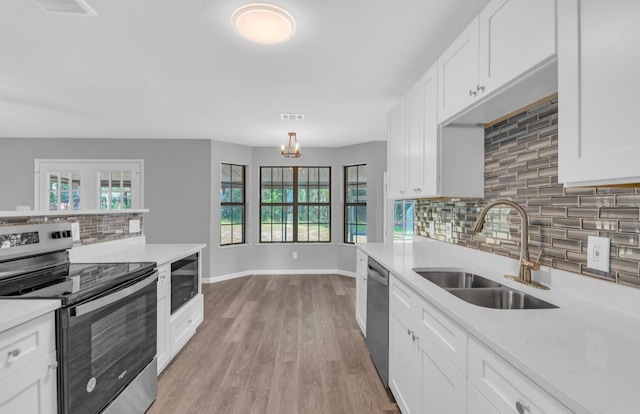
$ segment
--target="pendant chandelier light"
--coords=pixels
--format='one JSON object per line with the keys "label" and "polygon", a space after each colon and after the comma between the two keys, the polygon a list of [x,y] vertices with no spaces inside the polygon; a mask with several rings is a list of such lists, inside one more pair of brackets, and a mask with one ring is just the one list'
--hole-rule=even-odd
{"label": "pendant chandelier light", "polygon": [[[284,144],[281,145],[281,154],[286,158],[300,158],[301,156],[299,149],[299,144],[297,138],[296,132],[289,132],[288,147],[287,145],[286,149]],[[292,137],[294,141],[294,147],[292,147]]]}

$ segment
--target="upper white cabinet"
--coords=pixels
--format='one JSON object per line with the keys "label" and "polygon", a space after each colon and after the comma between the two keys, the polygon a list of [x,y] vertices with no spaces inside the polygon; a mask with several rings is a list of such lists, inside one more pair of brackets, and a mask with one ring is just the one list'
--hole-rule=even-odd
{"label": "upper white cabinet", "polygon": [[637,137],[637,125],[635,121],[637,114],[637,92],[640,88],[640,56],[637,52],[637,40],[640,35],[640,3],[636,0],[621,0],[614,2],[605,2],[594,0],[563,0],[558,2],[559,96],[559,109],[562,119],[559,125],[559,181],[567,185],[595,185],[640,182],[640,141]]}
{"label": "upper white cabinet", "polygon": [[[443,122],[482,103],[482,108],[455,122],[489,122],[516,109],[555,92],[557,85],[555,65],[542,72],[536,72],[541,65],[552,60],[556,54],[556,0],[492,0],[459,36],[438,60],[439,73],[439,121]],[[493,94],[517,81],[523,84],[510,92]]]}
{"label": "upper white cabinet", "polygon": [[388,113],[387,123],[388,129],[387,142],[388,172],[387,197],[395,199],[407,198],[406,189],[406,182],[407,172],[405,158],[407,153],[405,127],[405,104],[403,99]]}
{"label": "upper white cabinet", "polygon": [[[389,179],[388,198],[405,199],[447,196],[454,197],[482,197],[484,193],[483,173],[484,163],[484,131],[481,127],[458,128],[450,127],[440,128],[438,124],[438,78],[437,65],[433,65],[408,92],[404,100],[389,113],[389,139],[388,159]],[[403,127],[398,125],[402,111],[405,115]],[[391,131],[398,132],[391,135]]]}

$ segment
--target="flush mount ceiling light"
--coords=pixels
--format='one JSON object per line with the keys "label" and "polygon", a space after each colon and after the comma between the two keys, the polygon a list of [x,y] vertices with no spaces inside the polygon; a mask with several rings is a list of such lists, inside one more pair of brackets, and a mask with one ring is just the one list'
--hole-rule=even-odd
{"label": "flush mount ceiling light", "polygon": [[235,31],[242,37],[252,42],[267,45],[273,45],[282,43],[290,39],[295,32],[296,28],[295,21],[291,15],[280,7],[271,4],[263,3],[251,3],[240,7],[233,12],[231,19],[231,24]]}
{"label": "flush mount ceiling light", "polygon": [[[301,156],[299,149],[299,144],[297,138],[296,132],[291,132],[287,134],[289,135],[288,145],[286,149],[284,144],[281,145],[281,154],[286,158],[300,158]],[[292,137],[295,145],[292,149]]]}

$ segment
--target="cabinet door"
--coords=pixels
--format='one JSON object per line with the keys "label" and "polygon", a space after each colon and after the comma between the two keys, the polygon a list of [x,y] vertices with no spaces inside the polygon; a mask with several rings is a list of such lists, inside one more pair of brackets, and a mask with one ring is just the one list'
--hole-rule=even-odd
{"label": "cabinet door", "polygon": [[388,179],[387,198],[398,199],[407,198],[406,189],[406,178],[407,172],[405,159],[407,149],[405,135],[405,108],[404,101],[402,101],[392,109],[388,115],[387,160]]}
{"label": "cabinet door", "polygon": [[500,414],[480,393],[471,383],[468,383],[467,394],[467,413],[470,414]]}
{"label": "cabinet door", "polygon": [[421,169],[418,173],[422,179],[422,184],[420,187],[420,195],[439,195],[441,190],[439,185],[440,163],[440,156],[438,117],[438,67],[435,63],[425,74],[420,81],[422,116],[422,128]]}
{"label": "cabinet door", "polygon": [[157,313],[157,363],[158,375],[165,368],[170,360],[171,356],[170,348],[171,344],[170,327],[170,284],[166,284],[158,290]]}
{"label": "cabinet door", "polygon": [[[465,413],[466,407],[466,398],[467,380],[460,370],[440,352],[433,342],[428,339],[425,335],[420,335],[420,350],[422,366],[422,412],[425,414],[456,414]],[[471,411],[473,414],[477,411]]]}
{"label": "cabinet door", "polygon": [[52,351],[32,364],[17,372],[0,383],[0,414],[28,413],[33,414],[55,414],[57,410],[57,386],[56,359],[56,352]]}
{"label": "cabinet door", "polygon": [[419,357],[418,339],[413,324],[408,316],[399,309],[391,309],[390,317],[389,340],[389,385],[395,397],[401,411],[405,414],[421,413],[421,400],[420,365],[416,363]]}
{"label": "cabinet door", "polygon": [[477,100],[478,92],[478,17],[476,17],[454,42],[440,57],[438,61],[439,87],[438,95],[439,99],[438,117],[441,123]]}
{"label": "cabinet door", "polygon": [[356,320],[364,336],[366,337],[366,318],[367,296],[367,255],[359,249],[357,253],[356,276]]}
{"label": "cabinet door", "polygon": [[422,96],[421,83],[420,81],[410,89],[405,98],[406,118],[406,134],[407,146],[406,161],[408,172],[408,181],[407,192],[410,197],[414,197],[420,194],[421,188],[423,185],[423,179],[424,141],[422,125],[422,120],[423,116],[422,109]]}
{"label": "cabinet door", "polygon": [[480,97],[506,84],[551,57],[556,54],[556,37],[555,0],[492,0],[479,15],[479,71]]}
{"label": "cabinet door", "polygon": [[640,88],[640,56],[637,52],[637,40],[640,35],[640,3],[636,0],[622,0],[614,2],[604,2],[596,0],[558,0],[558,23],[559,109],[562,119],[559,123],[559,181],[569,185],[589,185],[640,182],[640,141],[637,137],[637,92]]}

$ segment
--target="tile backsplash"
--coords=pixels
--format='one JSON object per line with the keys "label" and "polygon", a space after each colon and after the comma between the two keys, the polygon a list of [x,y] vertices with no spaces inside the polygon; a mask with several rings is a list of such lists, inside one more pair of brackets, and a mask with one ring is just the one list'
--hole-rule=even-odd
{"label": "tile backsplash", "polygon": [[[26,224],[76,222],[80,224],[80,241],[73,244],[76,245],[83,245],[134,237],[144,234],[143,227],[143,213],[119,213],[117,214],[102,214],[58,216],[4,217],[0,217],[0,226]],[[140,232],[132,234],[129,233],[129,220],[140,220]]]}
{"label": "tile backsplash", "polygon": [[[558,181],[558,97],[552,97],[538,105],[485,129],[485,198],[476,200],[419,200],[416,204],[415,234],[435,239],[514,258],[519,258],[520,217],[508,207],[496,207],[489,212],[484,229],[480,234],[473,234],[472,225],[482,208],[490,201],[497,199],[509,199],[521,205],[529,216],[530,254],[534,259],[542,249],[541,263],[547,266],[640,288],[640,187],[592,187],[564,188]],[[607,237],[611,239],[610,272],[603,272],[587,268],[587,236]],[[447,221],[453,223],[453,236],[447,239],[445,229]],[[435,222],[435,234],[428,233],[430,220]]]}

